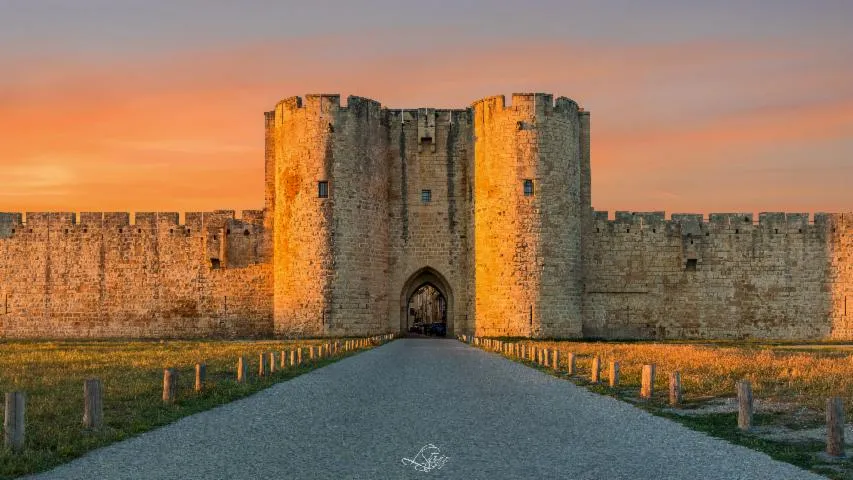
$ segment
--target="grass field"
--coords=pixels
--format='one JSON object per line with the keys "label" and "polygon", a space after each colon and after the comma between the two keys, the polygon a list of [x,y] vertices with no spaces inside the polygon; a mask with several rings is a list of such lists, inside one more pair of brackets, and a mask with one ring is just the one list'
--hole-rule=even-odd
{"label": "grass field", "polygon": [[[853,415],[853,350],[850,345],[817,344],[703,343],[665,343],[631,342],[530,341],[525,339],[499,339],[559,350],[562,363],[570,351],[576,355],[576,375],[570,377],[562,372],[528,363],[549,373],[586,387],[595,392],[616,397],[632,403],[652,413],[672,419],[694,429],[767,453],[773,457],[836,479],[853,480],[853,465],[848,461],[828,461],[820,455],[826,446],[819,430],[825,425],[826,398],[833,396],[843,397],[847,420]],[[751,380],[756,404],[753,432],[745,433],[738,430],[736,408],[733,399],[736,395],[735,383],[741,379]],[[656,364],[655,393],[651,401],[638,401],[641,370],[644,364]],[[677,410],[668,406],[668,376],[671,371],[680,371],[684,404]],[[610,360],[620,361],[620,383],[615,389],[607,386]],[[593,385],[589,381],[593,356],[601,357],[601,383]]]}
{"label": "grass field", "polygon": [[[663,397],[668,386],[668,372],[680,371],[685,401],[689,402],[714,397],[732,397],[735,393],[735,382],[743,378],[751,380],[755,397],[767,400],[795,403],[822,411],[827,397],[836,396],[853,399],[853,352],[844,346],[828,345],[805,346],[801,345],[729,344],[606,343],[601,342],[536,342],[544,348],[558,348],[565,353],[571,351],[580,357],[578,365],[582,373],[588,374],[592,356],[600,356],[604,370],[611,360],[619,360],[622,382],[639,386],[642,364],[655,363],[657,372],[655,386]],[[847,414],[853,413],[853,402],[846,402]]]}
{"label": "grass field", "polygon": [[[46,469],[77,457],[90,450],[172,422],[180,418],[248,395],[278,382],[334,361],[342,357],[323,359],[314,364],[279,370],[271,376],[257,378],[259,353],[297,348],[297,343],[278,341],[60,341],[56,342],[23,341],[19,342],[0,342],[0,392],[23,391],[27,394],[25,451],[14,454],[0,447],[0,478],[10,478]],[[104,388],[104,429],[89,431],[82,427],[83,381],[87,378],[101,378]],[[167,367],[178,369],[177,403],[165,406],[162,401],[163,370]],[[198,362],[207,363],[207,389],[198,395],[193,391],[194,365]],[[240,385],[235,381],[237,358],[242,354],[248,362],[249,382]],[[322,343],[318,341],[300,341],[298,345],[305,346]]]}

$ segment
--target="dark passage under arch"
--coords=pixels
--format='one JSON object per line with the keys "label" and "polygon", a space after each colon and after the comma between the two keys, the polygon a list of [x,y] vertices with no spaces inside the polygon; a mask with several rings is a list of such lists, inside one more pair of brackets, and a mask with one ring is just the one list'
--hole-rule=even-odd
{"label": "dark passage under arch", "polygon": [[409,298],[407,306],[407,332],[427,335],[446,336],[447,328],[447,300],[442,292],[437,287],[430,283],[425,283],[418,288]]}
{"label": "dark passage under arch", "polygon": [[431,267],[424,267],[414,272],[405,283],[402,289],[400,299],[400,332],[405,333],[440,336],[445,336],[454,332],[452,313],[454,304],[453,293],[445,277]]}

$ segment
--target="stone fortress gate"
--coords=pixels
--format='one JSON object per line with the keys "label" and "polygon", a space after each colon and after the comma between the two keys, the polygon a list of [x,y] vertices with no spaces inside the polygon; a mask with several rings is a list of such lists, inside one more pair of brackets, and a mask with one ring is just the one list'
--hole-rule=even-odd
{"label": "stone fortress gate", "polygon": [[[447,334],[471,333],[484,336],[638,338],[852,338],[853,297],[853,214],[762,213],[680,214],[616,212],[614,220],[591,207],[590,114],[569,98],[537,93],[483,98],[467,109],[387,109],[374,100],[351,96],[342,104],[339,94],[285,98],[265,115],[265,202],[263,210],[196,212],[136,212],[64,212],[0,214],[0,338],[51,337],[231,337],[286,335],[360,335],[405,331],[425,318],[446,324]],[[425,305],[426,295],[437,303]]]}

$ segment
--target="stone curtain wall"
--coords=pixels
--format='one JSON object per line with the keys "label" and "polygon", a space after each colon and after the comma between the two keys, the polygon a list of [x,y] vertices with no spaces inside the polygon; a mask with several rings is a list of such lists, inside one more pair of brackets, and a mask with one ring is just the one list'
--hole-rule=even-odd
{"label": "stone curtain wall", "polygon": [[[569,99],[559,98],[555,107],[552,96],[543,94],[513,94],[511,106],[506,106],[504,96],[489,97],[474,104],[474,250],[475,335],[548,336],[574,337],[581,334],[580,304],[582,279],[581,256],[581,131],[577,105]],[[533,179],[534,192],[533,196],[523,196],[523,179]]]}
{"label": "stone curtain wall", "polygon": [[[137,213],[133,225],[127,213],[81,213],[78,219],[74,213],[28,213],[24,224],[20,214],[0,214],[0,338],[204,337],[263,336],[272,333],[271,308],[271,267],[263,262],[257,252],[263,233],[260,211],[243,211],[243,220],[233,220],[234,211],[217,211],[206,213],[187,213],[185,224],[179,224],[177,213]],[[211,259],[219,260],[221,268],[213,269]]]}
{"label": "stone curtain wall", "polygon": [[607,220],[607,212],[596,212],[594,228],[585,239],[590,251],[585,252],[584,336],[610,338],[773,338],[784,339],[853,338],[850,307],[853,291],[853,271],[850,259],[853,252],[853,214],[815,214],[814,223],[809,223],[807,214],[766,213],[755,224],[751,213],[711,214],[709,221],[703,221],[702,215],[673,214],[671,220],[664,220],[664,213],[644,213],[616,212],[616,220]]}

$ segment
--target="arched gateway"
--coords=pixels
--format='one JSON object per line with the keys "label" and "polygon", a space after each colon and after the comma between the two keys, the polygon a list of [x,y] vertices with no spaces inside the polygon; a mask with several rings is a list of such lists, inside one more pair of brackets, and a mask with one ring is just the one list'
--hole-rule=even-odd
{"label": "arched gateway", "polygon": [[448,314],[453,311],[453,295],[449,284],[442,275],[430,267],[424,267],[413,273],[405,283],[401,293],[400,302],[400,332],[412,332],[442,336],[453,332],[453,325],[449,320],[452,316]]}

